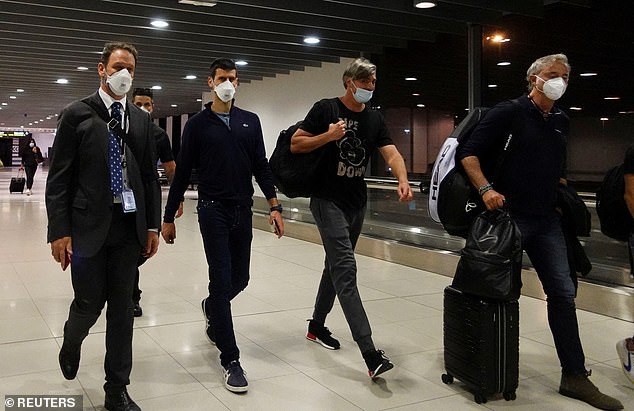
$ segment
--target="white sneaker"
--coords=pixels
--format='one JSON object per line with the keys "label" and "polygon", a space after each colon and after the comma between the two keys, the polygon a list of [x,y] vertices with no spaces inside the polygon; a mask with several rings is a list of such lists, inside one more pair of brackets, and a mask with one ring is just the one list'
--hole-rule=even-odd
{"label": "white sneaker", "polygon": [[32,191],[30,189],[26,189],[26,195],[28,196],[32,195]]}
{"label": "white sneaker", "polygon": [[632,365],[634,358],[634,351],[628,350],[627,345],[628,341],[632,343],[632,338],[628,338],[617,342],[616,346],[616,350],[620,360],[623,371],[631,383],[634,384],[634,370],[632,369]]}

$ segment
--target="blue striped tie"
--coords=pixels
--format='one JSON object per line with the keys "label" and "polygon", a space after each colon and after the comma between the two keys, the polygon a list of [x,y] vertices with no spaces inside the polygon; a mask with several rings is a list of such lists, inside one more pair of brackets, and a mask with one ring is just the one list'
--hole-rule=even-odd
{"label": "blue striped tie", "polygon": [[[121,194],[123,190],[123,175],[121,161],[122,161],[121,150],[117,135],[110,127],[108,131],[109,141],[108,152],[110,171],[111,188],[113,196],[117,196]],[[122,105],[118,102],[114,102],[111,107],[111,118],[118,121],[120,125],[122,120],[121,111]]]}

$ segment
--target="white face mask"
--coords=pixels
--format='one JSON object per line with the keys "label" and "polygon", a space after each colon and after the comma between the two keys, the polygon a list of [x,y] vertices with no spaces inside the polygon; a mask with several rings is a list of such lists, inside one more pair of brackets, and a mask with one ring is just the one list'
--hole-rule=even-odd
{"label": "white face mask", "polygon": [[541,90],[537,90],[541,92],[548,98],[555,101],[562,97],[567,88],[567,84],[565,80],[561,77],[554,78],[546,81],[538,76],[536,77],[544,82]]}
{"label": "white face mask", "polygon": [[228,79],[226,81],[216,86],[215,87],[215,91],[217,96],[225,103],[231,101],[233,98],[236,90],[232,83]]}
{"label": "white face mask", "polygon": [[363,104],[368,102],[372,97],[373,93],[373,91],[364,89],[360,87],[358,87],[355,83],[356,90],[353,94],[354,99],[359,103]]}
{"label": "white face mask", "polygon": [[31,142],[30,144],[29,142],[29,146],[31,147],[34,147],[35,145],[35,144]]}
{"label": "white face mask", "polygon": [[132,78],[128,70],[124,68],[125,69],[120,70],[109,76],[106,73],[106,83],[110,89],[115,95],[120,96],[124,95],[130,90],[132,83]]}

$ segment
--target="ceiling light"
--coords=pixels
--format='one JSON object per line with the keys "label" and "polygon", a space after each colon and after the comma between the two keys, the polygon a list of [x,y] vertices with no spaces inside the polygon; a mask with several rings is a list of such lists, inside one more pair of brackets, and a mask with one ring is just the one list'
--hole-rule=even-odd
{"label": "ceiling light", "polygon": [[587,72],[585,73],[580,73],[579,76],[583,77],[587,77],[596,76],[599,74],[595,72]]}
{"label": "ceiling light", "polygon": [[244,66],[248,65],[248,62],[247,62],[243,60],[234,61],[236,62],[234,63],[238,66]]}
{"label": "ceiling light", "polygon": [[202,102],[202,99],[198,98],[197,100],[196,98],[196,102]]}
{"label": "ceiling light", "polygon": [[171,107],[177,107],[177,104],[171,104]]}
{"label": "ceiling light", "polygon": [[412,93],[412,96],[420,96],[420,93]]}
{"label": "ceiling light", "polygon": [[185,4],[197,6],[203,6],[212,7],[216,6],[217,3],[212,1],[200,0],[179,0],[178,3],[183,4]]}
{"label": "ceiling light", "polygon": [[491,41],[495,43],[499,43],[508,42],[510,41],[510,39],[498,34],[497,34],[492,37],[490,36],[486,38],[486,39]]}
{"label": "ceiling light", "polygon": [[568,109],[576,111],[580,111],[583,109],[580,107],[573,106]]}
{"label": "ceiling light", "polygon": [[604,97],[604,100],[619,100],[620,98],[621,97],[613,96],[611,97]]}
{"label": "ceiling light", "polygon": [[155,85],[150,88],[153,90],[160,90],[163,88],[159,85]]}
{"label": "ceiling light", "polygon": [[415,77],[406,77],[405,80],[408,81],[415,81],[418,79]]}
{"label": "ceiling light", "polygon": [[318,44],[320,41],[320,39],[316,37],[312,37],[312,36],[310,37],[305,37],[303,41],[307,44]]}
{"label": "ceiling light", "polygon": [[12,95],[8,97],[11,99],[16,99],[17,97]]}
{"label": "ceiling light", "polygon": [[61,78],[59,79],[57,79],[56,82],[58,84],[68,84],[69,81],[67,79]]}
{"label": "ceiling light", "polygon": [[198,77],[195,75],[188,75],[184,77],[186,78],[184,79],[191,80],[195,79]]}
{"label": "ceiling light", "polygon": [[79,66],[78,65],[77,70],[81,71],[85,71],[89,69],[88,67],[83,66]]}
{"label": "ceiling light", "polygon": [[499,86],[496,84],[488,84],[488,86],[486,87],[491,88],[496,88]]}
{"label": "ceiling light", "polygon": [[414,7],[419,8],[425,9],[428,8],[432,8],[436,6],[438,1],[434,0],[421,1],[419,0],[414,0],[413,5],[414,3]]}
{"label": "ceiling light", "polygon": [[420,108],[422,108],[426,106],[423,104],[417,104],[416,106]]}
{"label": "ceiling light", "polygon": [[610,119],[606,117],[601,117],[600,120],[603,121],[607,121]]}
{"label": "ceiling light", "polygon": [[26,90],[22,89],[18,88],[17,90],[16,88],[16,92],[23,92]]}
{"label": "ceiling light", "polygon": [[499,66],[506,66],[511,65],[511,63],[507,61],[503,61],[496,64]]}
{"label": "ceiling light", "polygon": [[150,24],[155,27],[158,28],[164,28],[169,26],[169,23],[163,20],[155,20],[150,23]]}

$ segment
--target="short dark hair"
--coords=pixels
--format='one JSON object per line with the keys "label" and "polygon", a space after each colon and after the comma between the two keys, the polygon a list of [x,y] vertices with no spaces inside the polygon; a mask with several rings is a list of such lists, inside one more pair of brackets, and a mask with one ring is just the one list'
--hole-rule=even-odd
{"label": "short dark hair", "polygon": [[228,58],[217,58],[211,63],[210,68],[210,77],[213,79],[215,76],[217,69],[221,69],[226,71],[237,70],[236,66],[234,61]]}
{"label": "short dark hair", "polygon": [[134,58],[136,65],[138,57],[138,53],[136,49],[132,44],[125,42],[109,42],[105,44],[101,54],[100,62],[106,67],[110,57],[110,56],[115,50],[120,49],[126,50],[132,54]]}
{"label": "short dark hair", "polygon": [[153,101],[153,91],[149,88],[135,88],[133,92],[133,99],[137,96],[147,96],[151,98]]}

